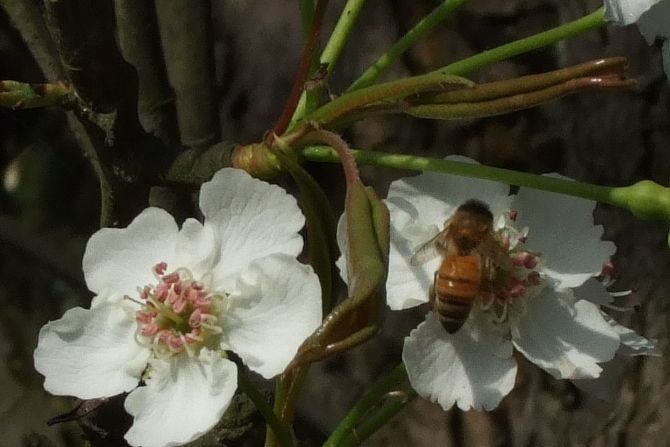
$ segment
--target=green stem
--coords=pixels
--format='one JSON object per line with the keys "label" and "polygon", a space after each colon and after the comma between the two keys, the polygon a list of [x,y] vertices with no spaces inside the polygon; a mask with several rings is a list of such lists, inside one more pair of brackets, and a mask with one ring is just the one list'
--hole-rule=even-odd
{"label": "green stem", "polygon": [[[338,59],[352,29],[366,0],[348,0],[320,57],[319,62],[326,65],[328,74],[332,73],[332,71]],[[316,101],[316,95],[307,91],[303,91],[295,111],[291,120],[291,128],[307,114],[312,112],[318,105]]]}
{"label": "green stem", "polygon": [[365,2],[365,0],[348,0],[321,55],[320,62],[328,65],[327,69],[328,73],[332,73],[333,68],[339,58],[343,48]]}
{"label": "green stem", "polygon": [[553,44],[560,41],[600,27],[606,23],[603,18],[604,8],[602,7],[592,13],[574,21],[540,33],[488,50],[436,70],[443,73],[462,75],[475,71],[491,64]]}
{"label": "green stem", "polygon": [[[410,77],[370,86],[345,94],[319,108],[304,118],[317,122],[323,126],[327,126],[359,108],[377,102],[386,101],[440,88],[452,89],[459,84],[463,87],[467,81],[459,76],[499,61],[540,48],[596,28],[604,24],[602,7],[596,11],[579,19],[544,32],[486,51],[426,74]],[[296,124],[295,116],[292,125]]]}
{"label": "green stem", "polygon": [[238,374],[238,384],[241,391],[245,393],[254,404],[266,421],[268,428],[268,434],[271,433],[276,439],[282,447],[294,447],[293,438],[289,430],[282,424],[269,404],[264,397],[241,370]]}
{"label": "green stem", "polygon": [[270,419],[266,418],[266,422],[268,422],[264,447],[274,447],[278,445],[282,446],[280,437],[276,435],[277,431],[275,431],[269,421],[275,419],[275,423],[282,427],[285,427],[279,420],[277,415],[280,414],[286,399],[287,391],[285,384],[280,376],[275,379],[274,402],[274,410],[271,409],[272,416],[270,416]]}
{"label": "green stem", "polygon": [[321,107],[306,117],[310,121],[316,122],[322,126],[326,127],[360,108],[373,103],[404,97],[427,91],[436,92],[458,88],[473,87],[473,83],[467,79],[449,74],[436,72],[400,79],[370,86],[343,95]]}
{"label": "green stem", "polygon": [[[359,430],[356,428],[363,417],[384,398],[386,394],[396,388],[399,383],[407,378],[404,364],[401,363],[388,373],[380,378],[373,384],[371,389],[356,403],[340,423],[323,445],[323,447],[334,447],[342,445],[341,443],[356,429],[356,433],[360,435]],[[382,420],[382,423],[389,419]]]}
{"label": "green stem", "polygon": [[72,107],[74,104],[76,95],[72,86],[60,82],[40,84],[27,83],[9,80],[0,81],[0,107],[5,107],[13,109],[23,109],[55,106]]}
{"label": "green stem", "polygon": [[[522,186],[559,193],[610,203],[609,197],[611,192],[614,188],[578,182],[562,178],[551,177],[486,166],[484,165],[408,155],[381,153],[357,150],[350,150],[359,165],[371,165],[392,168],[446,173],[495,181],[512,185]],[[303,149],[302,156],[311,161],[332,162],[339,163],[339,159],[334,151],[326,146],[314,146]]]}
{"label": "green stem", "polygon": [[[609,204],[627,209],[640,218],[670,221],[670,188],[655,183],[649,180],[643,180],[629,186],[615,187],[596,185],[574,181],[569,179],[521,172],[469,163],[407,155],[380,153],[356,150],[350,150],[359,165],[372,165],[391,168],[438,172],[482,179],[574,196]],[[331,148],[323,146],[313,146],[302,149],[302,155],[306,160],[339,163],[336,153]]]}
{"label": "green stem", "polygon": [[313,15],[313,19],[309,29],[296,71],[290,93],[279,118],[273,127],[272,132],[266,135],[265,142],[272,142],[275,135],[278,136],[283,134],[289,126],[300,102],[307,81],[311,70],[316,53],[318,45],[324,17],[329,0],[317,0]]}
{"label": "green stem", "polygon": [[362,445],[363,442],[389,421],[418,395],[414,390],[408,390],[402,399],[396,399],[385,405],[364,421],[341,442],[337,447],[353,447]]}
{"label": "green stem", "polygon": [[463,4],[466,0],[445,0],[430,13],[420,21],[400,39],[384,54],[380,57],[355,81],[350,86],[346,91],[349,92],[372,85],[400,56],[408,50],[421,38],[430,32],[453,12]]}

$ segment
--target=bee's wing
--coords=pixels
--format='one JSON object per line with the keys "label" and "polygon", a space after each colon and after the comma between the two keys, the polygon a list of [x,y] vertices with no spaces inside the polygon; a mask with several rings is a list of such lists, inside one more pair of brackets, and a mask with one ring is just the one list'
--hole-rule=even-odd
{"label": "bee's wing", "polygon": [[441,246],[445,244],[443,242],[448,230],[441,231],[435,236],[418,247],[410,259],[410,265],[418,266],[434,259],[442,254]]}
{"label": "bee's wing", "polygon": [[508,271],[513,269],[513,265],[508,252],[497,239],[494,235],[491,235],[483,239],[476,250],[482,255],[488,258],[497,266]]}

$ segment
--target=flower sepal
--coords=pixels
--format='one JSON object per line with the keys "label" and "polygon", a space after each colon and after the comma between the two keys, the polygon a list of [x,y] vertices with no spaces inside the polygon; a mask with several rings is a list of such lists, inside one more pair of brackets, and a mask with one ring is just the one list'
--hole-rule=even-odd
{"label": "flower sepal", "polygon": [[385,301],[385,286],[387,272],[389,248],[389,215],[387,207],[377,196],[373,189],[356,180],[348,185],[345,207],[347,226],[347,243],[344,249],[347,253],[348,297],[333,309],[318,329],[302,345],[291,365],[296,366],[322,359],[351,348],[363,342],[378,332]]}

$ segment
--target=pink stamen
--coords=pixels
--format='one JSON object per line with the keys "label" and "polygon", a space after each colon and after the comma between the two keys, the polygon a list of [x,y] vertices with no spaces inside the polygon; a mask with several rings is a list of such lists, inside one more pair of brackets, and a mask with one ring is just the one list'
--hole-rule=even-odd
{"label": "pink stamen", "polygon": [[196,308],[193,312],[189,318],[189,324],[192,328],[196,328],[200,327],[202,320],[202,312],[200,308]]}
{"label": "pink stamen", "polygon": [[155,315],[151,312],[144,311],[142,310],[138,310],[140,311],[136,311],[136,321],[140,324],[146,324],[150,323],[153,319]]}
{"label": "pink stamen", "polygon": [[530,270],[534,269],[537,265],[538,261],[536,256],[528,252],[520,252],[512,256],[512,261],[515,266],[519,267],[523,267]]}
{"label": "pink stamen", "polygon": [[613,261],[609,261],[602,265],[601,274],[604,277],[613,277],[614,275],[614,266],[612,262]]}
{"label": "pink stamen", "polygon": [[531,253],[526,253],[527,255],[524,260],[524,264],[523,264],[525,268],[530,270],[534,269],[537,265],[538,261],[536,256],[529,254]]}
{"label": "pink stamen", "polygon": [[516,221],[516,220],[518,216],[518,210],[512,209],[510,209],[509,212],[509,219],[512,221]]}
{"label": "pink stamen", "polygon": [[522,284],[517,284],[510,288],[509,292],[508,290],[508,295],[512,298],[518,298],[524,295],[526,291],[526,286]]}
{"label": "pink stamen", "polygon": [[187,306],[188,302],[180,296],[178,300],[174,303],[172,305],[172,309],[175,313],[179,314],[183,312]]}
{"label": "pink stamen", "polygon": [[160,283],[155,289],[155,296],[158,301],[163,302],[164,302],[168,295],[169,289],[169,285],[168,285],[164,283]]}
{"label": "pink stamen", "polygon": [[200,293],[198,290],[191,287],[187,290],[186,294],[186,298],[189,302],[193,303],[197,300]]}
{"label": "pink stamen", "polygon": [[[179,269],[166,275],[168,264],[162,261],[153,267],[153,272],[157,275],[158,285],[149,285],[138,289],[138,294],[146,303],[136,312],[135,317],[138,327],[138,334],[152,338],[152,342],[155,346],[162,345],[174,355],[185,350],[192,356],[195,351],[191,346],[198,343],[203,343],[206,338],[221,331],[216,317],[209,313],[215,296],[210,296],[201,282],[191,280],[190,272],[185,269]],[[180,327],[184,321],[188,324],[187,328]],[[166,314],[170,311],[176,315]]]}
{"label": "pink stamen", "polygon": [[165,262],[159,262],[161,263],[157,263],[153,268],[153,270],[156,274],[160,275],[163,275],[165,272],[167,268],[167,263]]}
{"label": "pink stamen", "polygon": [[524,254],[519,254],[511,257],[512,261],[512,262],[515,267],[520,267],[524,266],[525,260],[523,256],[522,255]]}
{"label": "pink stamen", "polygon": [[183,345],[183,343],[180,337],[171,334],[167,341],[167,344],[169,348],[176,351],[181,349]]}
{"label": "pink stamen", "polygon": [[172,335],[170,331],[167,329],[163,329],[158,333],[157,340],[159,343],[166,344],[167,346],[168,341]]}
{"label": "pink stamen", "polygon": [[155,335],[160,331],[160,327],[157,324],[153,323],[148,323],[150,324],[142,325],[140,331],[141,335],[148,337],[151,337]]}
{"label": "pink stamen", "polygon": [[171,306],[175,304],[180,298],[179,294],[173,290],[169,292],[168,298],[168,302]]}
{"label": "pink stamen", "polygon": [[164,283],[169,284],[173,284],[177,283],[180,279],[178,273],[174,272],[173,273],[166,275],[162,276],[161,279]]}
{"label": "pink stamen", "polygon": [[197,297],[193,302],[193,305],[200,308],[206,308],[206,310],[208,310],[210,305],[211,305],[211,298],[207,297],[204,293],[200,293]]}

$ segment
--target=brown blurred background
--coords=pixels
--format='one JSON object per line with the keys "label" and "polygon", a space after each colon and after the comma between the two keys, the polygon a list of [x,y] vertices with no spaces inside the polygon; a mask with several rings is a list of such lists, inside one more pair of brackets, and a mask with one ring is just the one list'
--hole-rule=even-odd
{"label": "brown blurred background", "polygon": [[[353,147],[382,151],[414,153],[440,157],[454,153],[467,155],[489,165],[535,172],[554,171],[584,181],[610,185],[626,185],[645,178],[667,185],[670,177],[670,95],[658,47],[648,47],[635,27],[621,28],[610,27],[489,67],[472,75],[473,81],[491,81],[545,71],[605,56],[628,56],[630,77],[638,81],[634,90],[623,92],[591,92],[568,97],[534,109],[494,118],[448,122],[424,121],[400,117],[373,118],[356,124],[344,134]],[[14,111],[0,109],[0,357],[0,446],[37,445],[43,435],[59,446],[79,445],[77,426],[46,427],[45,420],[72,407],[72,400],[51,397],[41,390],[42,377],[33,370],[32,355],[40,326],[76,304],[85,305],[90,298],[82,279],[80,264],[85,242],[98,225],[98,182],[68,129],[64,113],[57,109]],[[442,411],[438,406],[418,398],[365,445],[406,446],[670,446],[670,367],[667,358],[629,358],[624,365],[619,395],[614,403],[605,403],[587,395],[568,382],[555,380],[518,356],[520,367],[515,390],[491,413]],[[246,143],[258,140],[277,118],[287,94],[302,45],[296,1],[212,0],[212,32],[217,103],[223,139]],[[421,42],[386,75],[387,79],[424,72],[481,51],[577,18],[601,6],[593,0],[469,0],[457,15]],[[423,317],[419,311],[388,313],[383,331],[376,339],[338,358],[313,367],[298,409],[296,430],[304,446],[319,445],[370,382],[399,361],[403,338]],[[619,276],[615,290],[632,289],[637,311],[612,315],[645,336],[659,338],[660,349],[667,353],[667,320],[670,291],[670,251],[665,224],[637,220],[628,211],[600,205],[594,217],[619,248],[613,262]],[[363,11],[329,84],[336,95],[399,37],[439,2],[424,0],[402,1],[370,0]],[[38,82],[44,77],[7,17],[0,11],[0,78]],[[311,164],[310,170],[331,194],[338,213],[342,205],[341,176],[338,167]],[[391,180],[410,173],[365,167],[363,177],[383,195]],[[325,30],[330,30],[344,1],[332,1]]]}

